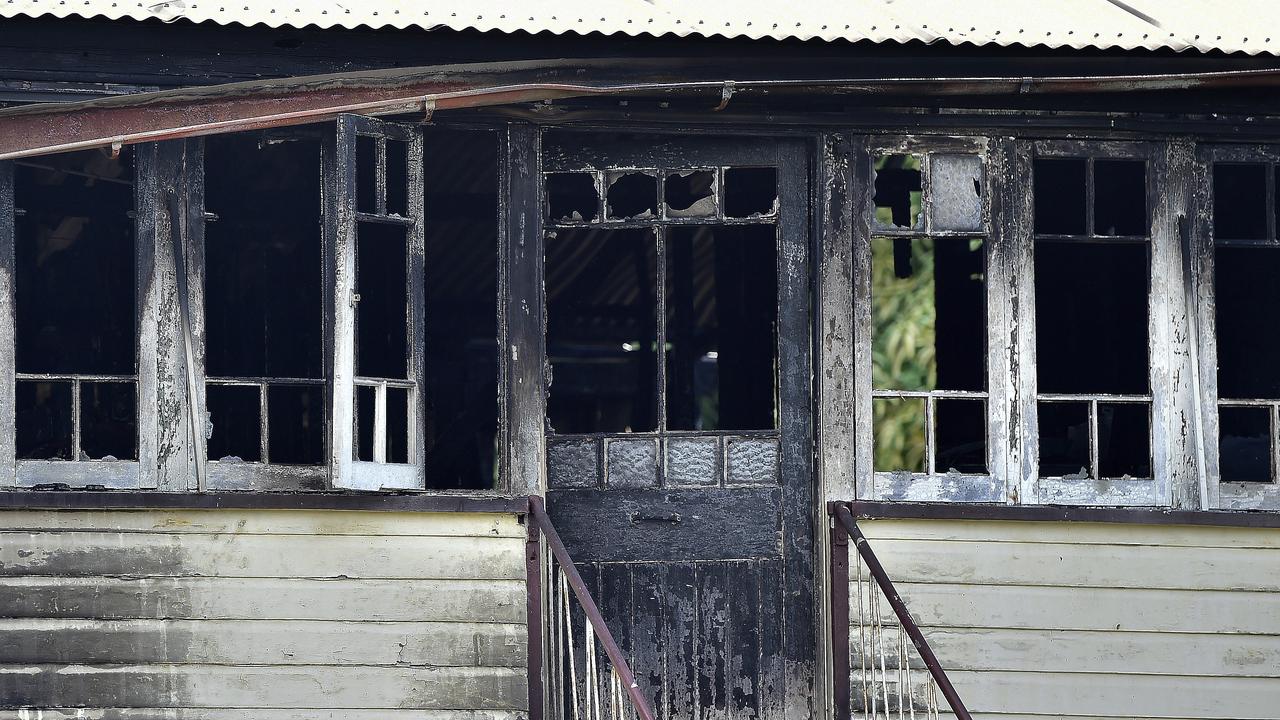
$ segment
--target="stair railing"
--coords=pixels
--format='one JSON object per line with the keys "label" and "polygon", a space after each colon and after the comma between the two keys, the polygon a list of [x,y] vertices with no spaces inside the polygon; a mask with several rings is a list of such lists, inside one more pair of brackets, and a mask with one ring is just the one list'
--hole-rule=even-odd
{"label": "stair railing", "polygon": [[[848,503],[834,502],[828,504],[831,546],[830,575],[834,709],[835,720],[852,720],[855,711],[854,700],[859,699],[861,716],[872,719],[897,717],[901,720],[915,720],[917,708],[911,660],[904,637],[909,638],[929,674],[930,682],[923,688],[923,712],[928,719],[939,716],[936,692],[940,691],[957,720],[971,720],[971,716],[946,673],[858,525]],[[851,649],[853,629],[850,594],[857,604],[858,631],[859,694],[853,693],[854,676]],[[882,594],[897,619],[898,631],[887,642],[879,599]],[[850,583],[850,539],[860,557],[854,586]],[[862,575],[863,565],[869,576],[864,584]],[[892,697],[889,691],[890,685],[897,687]],[[896,714],[891,704],[896,697]],[[891,652],[895,657],[891,664],[888,659]]]}
{"label": "stair railing", "polygon": [[[562,720],[655,720],[654,712],[642,692],[628,663],[548,516],[541,497],[529,497],[527,528],[526,565],[528,586],[529,656],[529,711],[531,720],[543,720],[545,707],[552,707],[553,716]],[[542,664],[544,638],[550,641],[552,663],[546,675],[553,692],[550,704],[546,703]],[[571,597],[576,599],[584,620],[581,629],[581,658],[575,651],[576,614],[571,607]],[[550,582],[544,593],[541,560],[541,539],[552,553],[547,563]],[[544,637],[542,603],[549,600],[550,611],[544,615],[551,622]],[[603,648],[607,661],[602,669],[596,642]]]}

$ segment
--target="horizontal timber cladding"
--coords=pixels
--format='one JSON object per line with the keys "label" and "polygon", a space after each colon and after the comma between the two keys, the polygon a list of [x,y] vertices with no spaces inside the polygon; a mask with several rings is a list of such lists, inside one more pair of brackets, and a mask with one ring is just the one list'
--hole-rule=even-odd
{"label": "horizontal timber cladding", "polygon": [[524,556],[525,530],[515,515],[488,513],[427,513],[239,510],[0,511],[0,720],[33,718],[291,720],[296,718],[513,720],[525,717],[527,676]]}
{"label": "horizontal timber cladding", "polygon": [[[1271,529],[1089,523],[889,519],[858,522],[975,718],[1238,718],[1273,718],[1280,703],[1280,599],[1276,594],[1280,560],[1280,535]],[[858,683],[858,617],[873,617],[864,589],[861,596],[851,587],[853,672]],[[896,647],[897,631],[887,603],[881,609],[887,642]]]}

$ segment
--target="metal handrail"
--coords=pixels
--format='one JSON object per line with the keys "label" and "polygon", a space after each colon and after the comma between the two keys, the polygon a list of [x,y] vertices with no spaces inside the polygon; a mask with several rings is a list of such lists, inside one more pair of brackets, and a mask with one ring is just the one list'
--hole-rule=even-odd
{"label": "metal handrail", "polygon": [[[640,720],[655,720],[654,712],[638,686],[633,673],[607,626],[598,608],[546,512],[542,498],[533,495],[529,499],[529,551],[527,562],[532,555],[539,531],[544,536],[548,547],[564,573],[565,578],[575,595],[627,693]],[[530,713],[540,712],[543,697],[540,677],[535,681],[532,669],[530,675]],[[535,648],[533,618],[530,611],[530,657],[534,657]],[[536,649],[540,657],[542,648],[540,620],[537,629]],[[533,597],[535,590],[531,583],[529,592],[531,605],[535,601]],[[534,571],[530,568],[530,579]]]}
{"label": "metal handrail", "polygon": [[834,679],[834,704],[836,720],[845,720],[851,717],[850,697],[849,622],[848,571],[849,565],[848,542],[851,538],[862,559],[898,618],[900,626],[907,634],[954,714],[958,720],[971,720],[971,716],[921,631],[910,615],[901,597],[858,526],[847,503],[829,502],[829,512],[836,520],[831,529],[832,541],[831,568],[833,665]]}

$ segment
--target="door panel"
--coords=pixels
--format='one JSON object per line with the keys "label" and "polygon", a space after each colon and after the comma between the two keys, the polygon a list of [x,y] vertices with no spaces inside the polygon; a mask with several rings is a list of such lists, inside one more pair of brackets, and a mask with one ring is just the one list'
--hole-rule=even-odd
{"label": "door panel", "polygon": [[[814,672],[813,498],[810,377],[808,155],[803,142],[728,138],[683,138],[547,133],[545,147],[547,360],[551,371],[547,446],[548,510],[660,718],[807,717],[811,711]],[[553,637],[553,667],[563,674],[586,658],[580,631],[572,639]]]}

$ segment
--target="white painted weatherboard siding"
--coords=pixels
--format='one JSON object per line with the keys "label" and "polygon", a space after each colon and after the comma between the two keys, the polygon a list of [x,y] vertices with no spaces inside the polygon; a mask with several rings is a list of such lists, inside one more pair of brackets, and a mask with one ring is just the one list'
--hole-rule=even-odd
{"label": "white painted weatherboard siding", "polygon": [[0,512],[0,720],[82,718],[112,719],[307,720],[513,720],[526,716],[526,635],[523,528],[514,516],[489,514],[220,510],[185,511]]}
{"label": "white painted weatherboard siding", "polygon": [[1280,531],[1259,529],[1069,523],[878,520],[859,523],[975,717],[1008,720],[1063,718],[1280,718]]}

